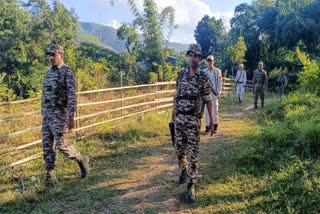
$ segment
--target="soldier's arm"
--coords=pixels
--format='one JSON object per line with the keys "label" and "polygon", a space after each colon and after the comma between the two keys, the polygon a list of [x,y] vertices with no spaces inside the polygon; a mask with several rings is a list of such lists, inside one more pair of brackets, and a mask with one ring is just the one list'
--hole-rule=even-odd
{"label": "soldier's arm", "polygon": [[68,68],[66,72],[66,76],[67,94],[67,108],[69,120],[73,120],[74,118],[75,110],[76,112],[77,99],[76,92],[77,94],[76,82],[76,78],[74,72],[70,69]]}
{"label": "soldier's arm", "polygon": [[254,85],[256,82],[256,72],[254,70],[253,75],[252,84]]}
{"label": "soldier's arm", "polygon": [[266,70],[265,72],[265,90],[269,89],[268,88],[268,76]]}

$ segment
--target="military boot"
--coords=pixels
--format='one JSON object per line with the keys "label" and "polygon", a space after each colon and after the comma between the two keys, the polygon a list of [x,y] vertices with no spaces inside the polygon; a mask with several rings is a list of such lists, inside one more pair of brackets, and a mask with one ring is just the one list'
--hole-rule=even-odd
{"label": "military boot", "polygon": [[217,132],[218,124],[214,124],[214,126],[213,133],[217,133],[218,131]]}
{"label": "military boot", "polygon": [[48,170],[46,174],[45,185],[49,187],[55,187],[57,183],[56,173],[55,170]]}
{"label": "military boot", "polygon": [[196,197],[195,196],[195,184],[192,184],[188,183],[187,186],[186,201],[187,203],[191,203],[195,201]]}
{"label": "military boot", "polygon": [[206,126],[206,127],[205,131],[200,134],[204,135],[207,135],[209,132],[209,126]]}
{"label": "military boot", "polygon": [[182,170],[178,178],[178,184],[182,184],[186,183],[187,178],[187,174],[186,170]]}
{"label": "military boot", "polygon": [[254,109],[257,109],[257,103],[254,103]]}
{"label": "military boot", "polygon": [[89,157],[85,155],[82,155],[81,159],[78,161],[77,161],[79,165],[80,169],[80,176],[81,178],[85,178],[87,176],[89,169]]}

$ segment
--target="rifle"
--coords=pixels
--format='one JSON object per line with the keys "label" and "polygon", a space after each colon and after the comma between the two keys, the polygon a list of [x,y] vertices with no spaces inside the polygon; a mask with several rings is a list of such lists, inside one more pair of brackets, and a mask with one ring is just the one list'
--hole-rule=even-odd
{"label": "rifle", "polygon": [[174,148],[175,144],[175,127],[173,122],[170,122],[169,125],[170,132],[172,141],[172,145]]}
{"label": "rifle", "polygon": [[213,84],[210,78],[208,78],[210,82],[210,88],[212,93],[216,96],[218,95],[218,92],[213,88]]}

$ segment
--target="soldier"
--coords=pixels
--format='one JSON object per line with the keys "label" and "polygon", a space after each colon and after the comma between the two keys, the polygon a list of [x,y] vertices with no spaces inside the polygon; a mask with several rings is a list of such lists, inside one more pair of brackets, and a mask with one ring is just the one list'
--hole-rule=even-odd
{"label": "soldier", "polygon": [[261,60],[258,64],[258,69],[254,71],[253,79],[252,81],[254,89],[254,108],[257,109],[258,97],[260,94],[261,104],[262,109],[264,106],[264,90],[268,89],[267,88],[267,84],[268,80],[267,73],[264,69],[263,71],[263,63]]}
{"label": "soldier", "polygon": [[285,94],[285,88],[287,84],[288,81],[287,78],[286,74],[285,74],[287,70],[287,67],[285,67],[283,71],[283,69],[281,69],[281,73],[277,79],[277,82],[279,86],[279,92],[280,96],[284,96]]}
{"label": "soldier", "polygon": [[[218,113],[219,99],[221,95],[222,89],[222,77],[221,70],[218,68],[214,67],[214,57],[210,54],[207,58],[207,63],[208,67],[204,70],[204,73],[208,76],[211,88],[212,105],[212,109],[214,122],[214,126],[213,133],[217,133],[218,123]],[[207,105],[206,104],[204,113],[205,115],[205,119],[206,129],[203,134],[205,134],[205,135],[209,133],[209,123],[210,119],[209,117]]]}
{"label": "soldier", "polygon": [[243,100],[245,86],[247,79],[246,71],[242,70],[244,69],[244,65],[242,64],[243,63],[239,64],[239,66],[236,76],[237,93],[237,94],[239,101],[240,104]]}
{"label": "soldier", "polygon": [[190,203],[195,200],[195,184],[197,180],[199,144],[200,138],[199,134],[201,125],[201,119],[203,112],[203,103],[205,102],[209,108],[209,116],[210,120],[209,127],[212,136],[212,128],[213,124],[212,113],[212,99],[210,96],[210,85],[207,77],[202,71],[197,68],[201,60],[201,49],[199,45],[195,44],[191,44],[186,54],[188,58],[189,66],[187,69],[183,69],[179,71],[176,86],[176,90],[174,98],[174,104],[172,117],[175,127],[175,147],[177,155],[179,167],[181,171],[178,181],[179,185],[187,182],[187,187],[186,202]]}
{"label": "soldier", "polygon": [[54,168],[55,169],[56,149],[58,149],[68,158],[76,161],[79,165],[81,178],[86,177],[89,167],[89,157],[81,154],[70,142],[65,141],[66,129],[71,130],[74,126],[74,115],[76,108],[76,82],[74,73],[64,62],[64,52],[63,47],[57,44],[54,44],[49,46],[47,53],[49,57],[52,67],[45,76],[43,81],[42,96],[42,142],[45,165],[47,172],[45,182],[47,186],[55,185],[56,179]]}

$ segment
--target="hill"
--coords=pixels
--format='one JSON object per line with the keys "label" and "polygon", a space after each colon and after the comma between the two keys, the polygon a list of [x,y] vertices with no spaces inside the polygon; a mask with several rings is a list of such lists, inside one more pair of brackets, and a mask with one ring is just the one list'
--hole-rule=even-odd
{"label": "hill", "polygon": [[[89,37],[91,42],[92,40],[92,36],[97,38],[97,41],[100,41],[102,45],[110,48],[118,52],[121,52],[126,51],[125,46],[125,42],[117,38],[117,30],[111,27],[89,22],[79,22],[80,36],[80,41],[87,42]],[[183,52],[187,50],[188,46],[188,45],[184,44],[169,42],[168,43],[168,47],[174,49],[178,52]]]}

